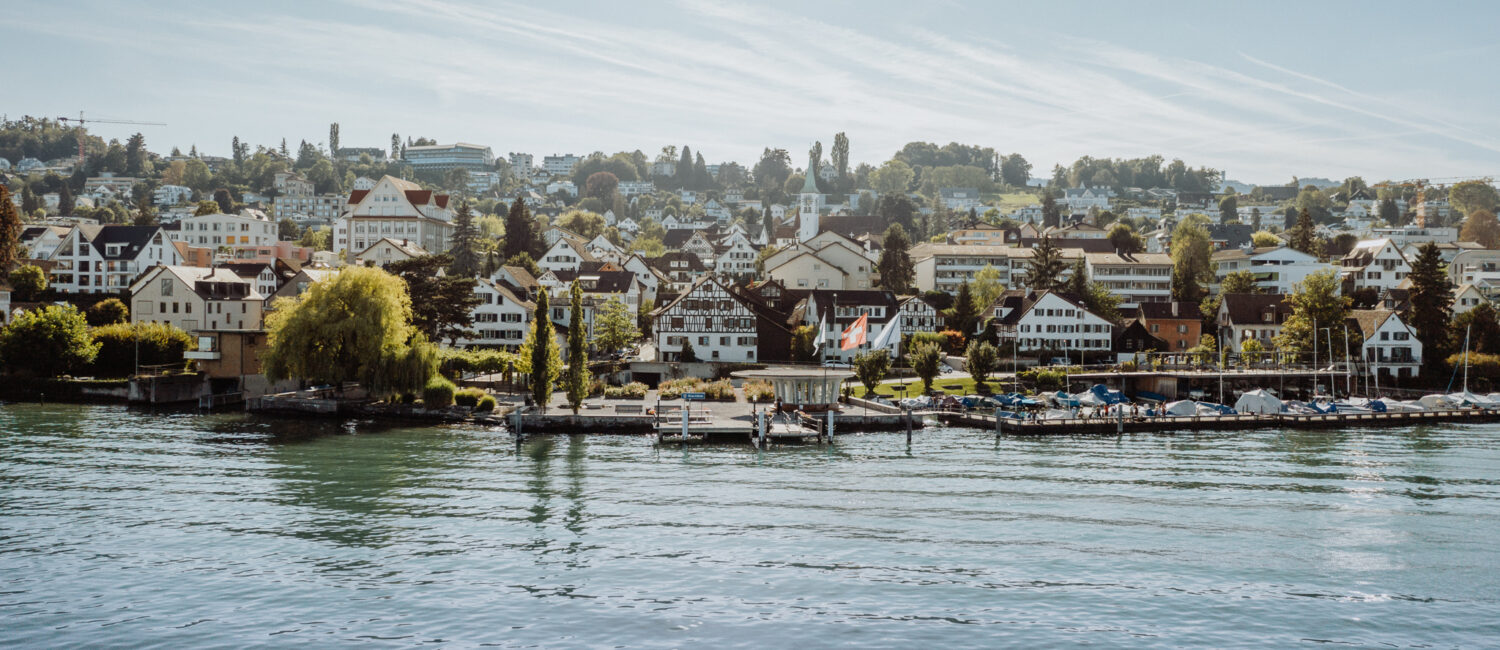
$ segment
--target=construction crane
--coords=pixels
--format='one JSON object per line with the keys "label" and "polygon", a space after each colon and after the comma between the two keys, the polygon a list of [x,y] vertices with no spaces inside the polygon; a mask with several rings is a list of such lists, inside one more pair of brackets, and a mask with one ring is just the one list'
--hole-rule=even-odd
{"label": "construction crane", "polygon": [[65,125],[71,122],[76,124],[79,129],[77,134],[78,148],[78,165],[81,169],[85,162],[85,137],[84,128],[86,123],[121,124],[151,126],[167,126],[163,123],[125,120],[93,119],[85,120],[84,113],[80,111],[78,118],[58,117],[57,121]]}

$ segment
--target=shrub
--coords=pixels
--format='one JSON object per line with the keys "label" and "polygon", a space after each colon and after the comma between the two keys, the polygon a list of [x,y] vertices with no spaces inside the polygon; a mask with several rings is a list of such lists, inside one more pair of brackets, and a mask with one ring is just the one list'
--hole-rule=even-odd
{"label": "shrub", "polygon": [[138,351],[140,366],[174,365],[181,367],[184,363],[184,352],[195,348],[195,342],[188,333],[171,325],[162,323],[141,323],[129,324],[121,323],[91,329],[93,340],[99,344],[99,352],[89,368],[95,375],[103,377],[122,377],[131,375],[136,369]]}
{"label": "shrub", "polygon": [[451,381],[441,377],[435,377],[427,383],[422,392],[422,401],[427,408],[443,408],[449,406],[453,403],[456,390],[456,386]]}
{"label": "shrub", "polygon": [[769,402],[774,401],[775,397],[774,388],[771,383],[763,381],[748,381],[743,384],[743,389],[747,399],[756,402]]}
{"label": "shrub", "polygon": [[473,408],[488,394],[484,391],[477,388],[464,388],[454,393],[453,398],[453,402],[458,405]]}
{"label": "shrub", "polygon": [[493,396],[486,394],[478,402],[475,407],[475,412],[492,412],[495,410],[497,403]]}
{"label": "shrub", "polygon": [[606,394],[608,387],[607,383],[601,377],[593,377],[590,381],[588,388],[588,397],[594,397],[601,396]]}
{"label": "shrub", "polygon": [[604,394],[605,398],[626,399],[643,399],[648,391],[648,387],[644,383],[638,382],[632,382],[623,386],[615,387],[605,387]]}
{"label": "shrub", "polygon": [[732,384],[729,380],[719,380],[701,384],[699,391],[705,393],[706,399],[723,400],[727,400],[732,401],[736,399],[734,388]]}
{"label": "shrub", "polygon": [[695,378],[683,378],[679,379],[670,380],[659,383],[658,388],[661,399],[675,399],[680,397],[682,393],[696,391],[702,380]]}
{"label": "shrub", "polygon": [[1065,371],[1047,370],[1040,370],[1035,373],[1035,381],[1039,390],[1061,390],[1067,380],[1067,375]]}
{"label": "shrub", "polygon": [[86,367],[93,361],[100,347],[90,336],[84,316],[73,305],[53,306],[27,311],[18,316],[7,326],[0,330],[0,356],[6,369],[47,377],[55,376]]}
{"label": "shrub", "polygon": [[95,304],[86,311],[85,316],[89,326],[96,327],[128,322],[128,309],[124,303],[117,298],[109,298]]}

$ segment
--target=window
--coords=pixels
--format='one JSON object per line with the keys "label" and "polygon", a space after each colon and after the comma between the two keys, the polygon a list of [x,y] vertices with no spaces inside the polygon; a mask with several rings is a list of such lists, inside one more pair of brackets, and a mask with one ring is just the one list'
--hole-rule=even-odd
{"label": "window", "polygon": [[161,296],[166,297],[171,297],[173,294],[173,280],[170,278],[164,278],[160,280],[159,291]]}

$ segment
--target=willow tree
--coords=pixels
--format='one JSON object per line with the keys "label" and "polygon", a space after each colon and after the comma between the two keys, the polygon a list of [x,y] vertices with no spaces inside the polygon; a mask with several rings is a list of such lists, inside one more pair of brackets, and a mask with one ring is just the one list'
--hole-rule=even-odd
{"label": "willow tree", "polygon": [[575,278],[570,289],[570,316],[568,337],[569,357],[568,371],[564,383],[569,406],[576,415],[579,411],[583,401],[588,395],[590,376],[588,365],[585,330],[582,315],[582,286]]}
{"label": "willow tree", "polygon": [[411,302],[404,281],[377,268],[350,267],[327,279],[314,283],[300,297],[279,299],[267,320],[268,346],[262,357],[265,373],[273,381],[292,378],[336,385],[357,380],[373,395],[384,396],[419,391],[436,371],[436,350],[411,324]]}

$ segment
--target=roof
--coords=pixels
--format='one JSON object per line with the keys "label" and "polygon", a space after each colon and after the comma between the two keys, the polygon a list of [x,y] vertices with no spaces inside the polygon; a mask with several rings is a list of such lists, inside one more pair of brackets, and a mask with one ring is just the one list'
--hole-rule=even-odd
{"label": "roof", "polygon": [[520,298],[503,282],[498,282],[485,278],[479,278],[478,282],[490,287],[499,293],[505,298],[529,310],[535,310],[535,304],[531,301]]}
{"label": "roof", "polygon": [[1368,309],[1364,310],[1351,310],[1349,319],[1357,323],[1365,340],[1373,339],[1379,328],[1390,318],[1394,316],[1399,320],[1399,316],[1396,311],[1385,309]]}
{"label": "roof", "polygon": [[1062,292],[1052,291],[1047,291],[1039,293],[1031,293],[1018,301],[1019,292],[1014,293],[1007,291],[1001,298],[999,303],[1008,307],[1016,306],[999,321],[1003,325],[1015,325],[1040,302],[1049,295],[1059,298],[1076,308],[1095,316],[1100,317],[1090,311],[1075,297]]}
{"label": "roof", "polygon": [[[1080,251],[1084,253],[1094,253],[1113,252],[1115,249],[1112,243],[1107,239],[1059,238],[1050,238],[1053,245],[1059,249]],[[1027,249],[1033,248],[1041,243],[1042,238],[1031,238],[1021,237],[1018,242],[1019,247]]]}
{"label": "roof", "polygon": [[[206,267],[159,265],[140,276],[131,287],[131,293],[135,294],[140,283],[148,277],[156,277],[152,270],[173,275],[202,298],[215,300],[236,299],[264,300],[264,296],[256,290],[255,284],[241,277],[232,270],[224,267]],[[226,290],[226,285],[234,285],[233,289]]]}
{"label": "roof", "polygon": [[809,299],[816,305],[818,320],[822,322],[852,321],[857,320],[859,316],[834,317],[830,312],[834,304],[846,306],[854,305],[862,307],[885,306],[885,317],[881,319],[870,319],[874,322],[886,322],[898,315],[900,302],[895,293],[887,290],[848,290],[818,289],[809,291]]}
{"label": "roof", "polygon": [[575,279],[580,279],[585,284],[589,284],[592,280],[593,288],[585,287],[585,291],[592,293],[622,293],[629,290],[636,277],[634,273],[629,271],[592,271],[556,270],[551,272],[557,280],[564,283],[570,283]]}
{"label": "roof", "polygon": [[1293,313],[1293,306],[1285,300],[1286,296],[1278,294],[1256,294],[1232,293],[1223,295],[1221,310],[1226,312],[1232,324],[1267,324],[1264,314],[1271,310],[1275,314],[1271,323],[1279,326]]}
{"label": "roof", "polygon": [[250,279],[256,278],[265,268],[274,268],[273,264],[268,262],[232,262],[222,264],[219,266],[233,272],[241,278]]}
{"label": "roof", "polygon": [[828,215],[819,218],[819,233],[830,231],[847,236],[852,239],[863,233],[884,233],[888,226],[884,219],[873,215]]}
{"label": "roof", "polygon": [[514,278],[524,288],[535,288],[538,284],[537,279],[524,267],[512,265],[505,265],[501,267]]}
{"label": "roof", "polygon": [[376,241],[357,254],[361,255],[371,250],[382,243],[387,242],[398,250],[412,257],[419,257],[427,255],[427,251],[415,243],[408,240],[396,240],[392,238],[386,237]]}
{"label": "roof", "polygon": [[1098,253],[1094,252],[1086,252],[1085,256],[1090,264],[1097,265],[1131,264],[1146,265],[1171,265],[1172,261],[1170,255],[1162,253],[1138,253],[1121,255],[1115,252]]}
{"label": "roof", "polygon": [[1244,259],[1285,248],[1285,246],[1270,246],[1266,247],[1257,247],[1248,251],[1241,247],[1226,248],[1222,250],[1216,251],[1212,254],[1212,259],[1216,261],[1220,261]]}
{"label": "roof", "polygon": [[[109,260],[133,260],[160,230],[160,226],[92,225],[76,226],[81,236],[88,240],[97,251],[102,258]],[[121,244],[120,254],[112,256],[106,254],[109,244]]]}

